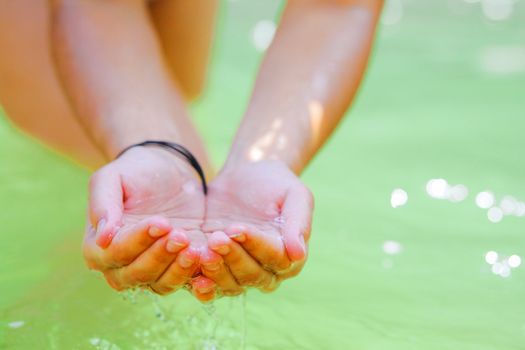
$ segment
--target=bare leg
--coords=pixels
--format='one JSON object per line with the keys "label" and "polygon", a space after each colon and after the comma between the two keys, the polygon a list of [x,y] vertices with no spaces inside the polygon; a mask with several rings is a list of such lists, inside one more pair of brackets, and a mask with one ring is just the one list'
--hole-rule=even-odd
{"label": "bare leg", "polygon": [[[0,0],[0,51],[8,53],[0,56],[0,103],[11,120],[18,128],[64,154],[76,160],[89,168],[97,168],[107,161],[86,134],[77,120],[60,84],[53,62],[49,35],[50,29],[50,9],[47,0]],[[187,99],[195,98],[203,88],[218,4],[217,0],[210,1],[204,0],[187,1],[160,0],[151,4],[151,16],[164,50],[168,62],[182,91]]]}
{"label": "bare leg", "polygon": [[77,121],[58,81],[52,59],[48,32],[50,27],[48,0],[0,0],[0,51],[4,54],[0,55],[0,102],[8,117],[22,130],[90,168],[96,168],[106,161],[86,135]]}
{"label": "bare leg", "polygon": [[209,60],[219,3],[218,0],[157,0],[150,3],[150,13],[164,51],[165,56],[179,84],[180,88],[187,100],[191,100],[197,97],[201,93],[204,86],[207,67]]}

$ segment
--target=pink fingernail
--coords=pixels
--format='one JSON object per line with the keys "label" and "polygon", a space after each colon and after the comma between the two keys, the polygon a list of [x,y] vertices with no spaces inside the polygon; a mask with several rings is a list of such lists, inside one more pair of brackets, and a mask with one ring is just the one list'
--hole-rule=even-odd
{"label": "pink fingernail", "polygon": [[179,265],[184,268],[188,268],[194,264],[194,260],[187,257],[183,255],[182,254],[179,258]]}
{"label": "pink fingernail", "polygon": [[237,242],[244,242],[246,239],[246,234],[244,233],[238,233],[230,236],[230,238],[236,241]]}
{"label": "pink fingernail", "polygon": [[153,226],[149,228],[148,233],[150,236],[155,238],[158,237],[162,236],[164,233],[164,231],[155,226]]}
{"label": "pink fingernail", "polygon": [[229,254],[230,250],[230,248],[226,245],[222,245],[215,247],[211,247],[211,249],[221,255],[225,255]]}
{"label": "pink fingernail", "polygon": [[166,246],[166,250],[171,253],[175,253],[179,251],[183,248],[187,246],[187,244],[183,243],[173,240],[169,239],[171,240],[168,240]]}
{"label": "pink fingernail", "polygon": [[202,287],[197,289],[199,293],[204,294],[211,292],[214,288],[215,287],[212,286],[208,287]]}
{"label": "pink fingernail", "polygon": [[219,270],[220,266],[220,263],[210,263],[208,264],[203,264],[204,268],[207,270],[211,271],[215,271]]}
{"label": "pink fingernail", "polygon": [[305,241],[304,236],[301,236],[300,243],[301,246],[304,252],[306,253],[306,245]]}
{"label": "pink fingernail", "polygon": [[97,223],[96,234],[96,236],[99,236],[104,229],[106,225],[106,220],[107,219],[103,218]]}

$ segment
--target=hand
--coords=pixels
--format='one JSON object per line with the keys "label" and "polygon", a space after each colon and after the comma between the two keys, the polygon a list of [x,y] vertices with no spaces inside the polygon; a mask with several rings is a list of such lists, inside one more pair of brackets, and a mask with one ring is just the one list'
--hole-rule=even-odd
{"label": "hand", "polygon": [[[213,280],[226,296],[239,294],[244,286],[253,286],[265,291],[273,291],[281,280],[297,275],[302,268],[307,256],[306,242],[309,240],[313,207],[313,198],[310,191],[283,163],[276,161],[262,161],[255,163],[247,163],[222,171],[210,185],[207,200],[207,212],[202,231],[208,232],[208,244],[213,253],[201,255],[201,268],[203,275]],[[227,267],[217,257],[221,256]]]}
{"label": "hand", "polygon": [[[206,248],[206,239],[200,228],[203,222],[205,199],[198,178],[190,166],[165,150],[154,147],[137,147],[129,150],[116,160],[103,167],[92,176],[90,184],[89,221],[83,247],[84,256],[88,266],[103,272],[109,284],[117,290],[138,286],[148,285],[150,289],[160,294],[170,293],[187,284],[198,271],[201,251]],[[195,279],[193,285],[206,292],[198,295],[202,301],[213,298],[215,284],[205,277]]]}

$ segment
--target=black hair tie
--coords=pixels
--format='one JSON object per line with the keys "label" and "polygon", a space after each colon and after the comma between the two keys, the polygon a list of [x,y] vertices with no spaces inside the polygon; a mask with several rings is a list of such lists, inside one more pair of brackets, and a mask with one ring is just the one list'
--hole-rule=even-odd
{"label": "black hair tie", "polygon": [[141,146],[145,146],[154,145],[162,147],[168,150],[172,150],[181,155],[186,159],[195,170],[198,174],[201,180],[202,185],[204,194],[207,194],[207,186],[205,176],[203,171],[200,165],[197,160],[190,151],[181,145],[172,142],[152,140],[148,140],[143,142],[131,145],[122,150],[117,156],[116,158],[118,158],[127,151],[132,148]]}

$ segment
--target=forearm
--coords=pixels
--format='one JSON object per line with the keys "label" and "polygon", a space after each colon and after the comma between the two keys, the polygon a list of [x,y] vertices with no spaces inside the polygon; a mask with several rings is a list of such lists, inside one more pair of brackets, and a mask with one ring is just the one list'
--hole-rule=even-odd
{"label": "forearm", "polygon": [[58,71],[69,98],[81,122],[93,140],[110,159],[128,145],[149,139],[165,139],[181,143],[188,147],[203,161],[205,157],[202,145],[188,118],[184,103],[164,61],[159,43],[149,21],[146,8],[141,0],[107,0],[103,1],[81,0],[72,1],[55,0],[53,10],[53,44]]}
{"label": "forearm", "polygon": [[360,83],[367,61],[382,1],[323,1],[290,0],[284,11],[278,31],[261,67],[247,112],[236,136],[226,166],[233,166],[238,163],[266,159],[277,159],[284,162],[297,173],[300,173],[335,128],[349,106]]}

